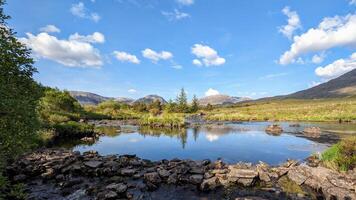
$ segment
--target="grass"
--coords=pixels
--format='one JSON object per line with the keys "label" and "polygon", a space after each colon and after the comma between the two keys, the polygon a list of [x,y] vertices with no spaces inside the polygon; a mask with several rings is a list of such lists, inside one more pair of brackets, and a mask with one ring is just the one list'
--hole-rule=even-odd
{"label": "grass", "polygon": [[356,165],[356,136],[349,136],[349,137],[342,139],[339,143],[335,144],[328,149],[322,153],[321,158],[322,161],[325,166],[332,169],[342,171],[352,170]]}
{"label": "grass", "polygon": [[356,120],[356,98],[349,99],[346,98],[342,99],[329,99],[307,100],[286,99],[284,100],[267,100],[244,103],[242,103],[229,107],[216,108],[210,111],[206,112],[206,120],[223,121],[250,121],[254,120],[259,121],[265,121],[269,120],[278,121],[324,121],[328,122],[341,120],[346,121]]}
{"label": "grass", "polygon": [[181,128],[185,126],[184,114],[172,114],[164,113],[164,114],[157,116],[149,115],[145,115],[140,118],[139,123],[141,126],[160,127],[177,128]]}

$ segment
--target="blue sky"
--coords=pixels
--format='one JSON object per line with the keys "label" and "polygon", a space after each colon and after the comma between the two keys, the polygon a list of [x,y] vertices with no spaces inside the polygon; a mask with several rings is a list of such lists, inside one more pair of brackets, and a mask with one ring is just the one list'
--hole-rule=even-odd
{"label": "blue sky", "polygon": [[135,98],[150,94],[159,94],[166,98],[174,98],[181,87],[185,88],[190,98],[194,93],[199,97],[218,93],[236,96],[247,96],[255,98],[285,94],[304,89],[338,76],[356,67],[356,0],[248,0],[119,0],[68,0],[64,1],[52,0],[9,0],[4,11],[13,17],[8,24],[17,31],[17,37],[32,49],[39,73],[34,76],[42,84],[62,89],[87,91],[106,96],[125,96]]}

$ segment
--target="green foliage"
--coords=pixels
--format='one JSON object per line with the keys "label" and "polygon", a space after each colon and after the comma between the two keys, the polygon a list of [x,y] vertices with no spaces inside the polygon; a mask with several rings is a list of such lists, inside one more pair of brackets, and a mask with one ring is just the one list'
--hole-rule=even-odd
{"label": "green foliage", "polygon": [[162,106],[160,101],[159,100],[155,100],[155,101],[148,105],[149,112],[153,115],[156,116],[160,114],[162,110]]}
{"label": "green foliage", "polygon": [[171,113],[175,112],[177,108],[177,105],[171,98],[166,105],[164,107],[165,111],[169,113]]}
{"label": "green foliage", "polygon": [[160,127],[176,128],[180,128],[184,127],[184,115],[180,114],[163,114],[159,116],[146,115],[142,117],[141,118],[139,122],[141,126]]}
{"label": "green foliage", "polygon": [[352,170],[356,165],[356,136],[352,136],[345,138],[322,153],[321,159],[326,166],[330,168],[342,171]]}
{"label": "green foliage", "polygon": [[94,126],[89,124],[81,123],[73,121],[68,121],[68,122],[57,124],[54,125],[53,128],[54,126],[56,136],[62,138],[80,138],[88,136],[93,136],[94,134]]}
{"label": "green foliage", "polygon": [[145,103],[141,102],[135,102],[133,105],[133,107],[134,111],[139,112],[147,112],[147,107]]}
{"label": "green foliage", "polygon": [[240,121],[259,120],[263,121],[267,120],[294,121],[345,121],[356,120],[356,98],[341,98],[339,99],[324,99],[302,100],[291,99],[279,100],[268,100],[245,103],[240,103],[233,106],[225,107],[217,107],[206,113],[206,119],[210,120],[225,121]]}
{"label": "green foliage", "polygon": [[209,111],[213,110],[213,106],[209,103],[207,104],[205,109],[208,111]]}
{"label": "green foliage", "polygon": [[185,88],[182,88],[179,94],[176,99],[177,107],[176,112],[183,113],[188,112],[187,95],[184,89]]}
{"label": "green foliage", "polygon": [[[84,108],[86,112],[85,114],[87,119],[135,119],[140,118],[136,110],[131,108],[129,105],[120,103],[112,100],[111,100],[100,103],[96,106],[85,106]],[[146,105],[142,105],[144,106],[144,110],[146,110]]]}
{"label": "green foliage", "polygon": [[199,109],[199,105],[198,100],[195,94],[193,97],[191,106],[190,111],[193,113],[198,111]]}
{"label": "green foliage", "polygon": [[28,48],[18,41],[13,30],[7,26],[6,22],[10,17],[3,13],[4,0],[0,0],[0,175],[8,160],[14,158],[18,155],[34,147],[33,141],[36,137],[36,132],[39,127],[39,123],[37,119],[36,109],[38,101],[42,94],[41,86],[35,82],[32,76],[36,72],[36,68],[33,65],[34,61],[30,56],[30,51]]}
{"label": "green foliage", "polygon": [[83,109],[76,99],[75,99],[66,91],[61,91],[57,89],[46,88],[44,95],[40,100],[38,111],[40,118],[43,123],[48,125],[52,125],[72,120],[73,121],[78,121],[83,113]]}

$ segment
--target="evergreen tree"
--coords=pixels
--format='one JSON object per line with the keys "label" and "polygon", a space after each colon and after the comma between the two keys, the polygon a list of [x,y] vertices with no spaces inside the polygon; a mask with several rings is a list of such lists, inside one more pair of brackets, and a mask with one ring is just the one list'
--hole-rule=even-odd
{"label": "evergreen tree", "polygon": [[165,106],[165,110],[169,113],[172,113],[176,111],[176,103],[174,102],[173,101],[171,98]]}
{"label": "evergreen tree", "polygon": [[191,112],[197,112],[199,109],[199,105],[198,100],[196,96],[197,95],[194,95],[192,101],[191,108]]}
{"label": "evergreen tree", "polygon": [[185,88],[182,88],[178,96],[177,95],[176,103],[177,101],[178,110],[176,111],[181,112],[187,112],[188,108],[187,99],[187,95],[184,89]]}

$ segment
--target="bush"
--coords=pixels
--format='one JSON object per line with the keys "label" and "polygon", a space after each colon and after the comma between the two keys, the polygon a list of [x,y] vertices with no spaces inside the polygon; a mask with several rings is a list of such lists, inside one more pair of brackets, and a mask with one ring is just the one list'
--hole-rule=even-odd
{"label": "bush", "polygon": [[352,170],[356,165],[356,136],[351,136],[349,137],[344,139],[339,142],[328,149],[322,154],[321,159],[326,166],[333,169],[343,171]]}
{"label": "bush", "polygon": [[55,131],[56,136],[54,137],[63,138],[69,137],[72,138],[80,138],[94,135],[94,126],[92,125],[81,123],[73,121],[69,121],[69,122],[58,124],[56,124],[53,126]]}

